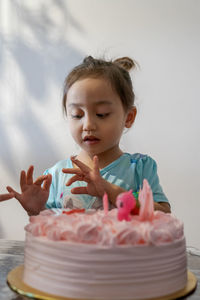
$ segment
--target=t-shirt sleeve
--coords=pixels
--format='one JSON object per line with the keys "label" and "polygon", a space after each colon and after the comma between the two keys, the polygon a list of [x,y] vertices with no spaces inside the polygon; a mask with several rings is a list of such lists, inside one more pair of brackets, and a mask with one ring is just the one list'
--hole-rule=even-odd
{"label": "t-shirt sleeve", "polygon": [[138,188],[142,187],[143,179],[147,179],[147,180],[151,187],[153,193],[153,197],[155,202],[169,202],[163,191],[161,186],[159,182],[159,178],[157,172],[157,165],[154,159],[146,155],[142,155],[137,159],[136,166],[136,175]]}

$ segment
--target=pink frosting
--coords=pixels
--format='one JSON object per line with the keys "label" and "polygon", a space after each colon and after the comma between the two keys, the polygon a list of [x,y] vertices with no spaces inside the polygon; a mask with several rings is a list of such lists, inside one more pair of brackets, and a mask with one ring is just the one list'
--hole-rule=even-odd
{"label": "pink frosting", "polygon": [[117,215],[118,213],[117,209],[113,209],[106,214],[102,210],[94,211],[90,210],[84,213],[64,214],[60,213],[60,215],[51,210],[44,211],[37,216],[30,216],[30,222],[24,229],[36,236],[44,237],[50,240],[59,241],[66,241],[80,243],[106,245],[122,245],[157,244],[168,243],[180,238],[183,237],[183,223],[171,214],[166,214],[160,211],[152,211],[146,220],[141,220],[141,215],[137,216],[138,215],[131,216],[131,220],[127,222],[124,220],[120,222]]}

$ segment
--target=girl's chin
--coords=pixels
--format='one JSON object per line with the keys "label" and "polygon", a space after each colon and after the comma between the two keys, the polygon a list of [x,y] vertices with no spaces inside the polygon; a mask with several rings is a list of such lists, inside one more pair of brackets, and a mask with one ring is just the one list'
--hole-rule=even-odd
{"label": "girl's chin", "polygon": [[95,155],[100,156],[104,155],[113,157],[117,157],[121,155],[123,152],[118,148],[120,147],[110,147],[102,149],[96,145],[92,145],[90,146],[81,144],[80,146],[81,150],[82,153],[91,157],[93,157]]}

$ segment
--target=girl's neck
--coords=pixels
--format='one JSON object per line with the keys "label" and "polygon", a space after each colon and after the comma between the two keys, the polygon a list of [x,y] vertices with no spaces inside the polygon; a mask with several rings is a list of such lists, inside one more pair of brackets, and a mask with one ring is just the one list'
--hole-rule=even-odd
{"label": "girl's neck", "polygon": [[[117,149],[114,150],[116,151],[112,151],[112,149],[103,153],[97,154],[99,161],[99,165],[100,169],[102,169],[120,157],[123,153],[123,151],[119,148]],[[81,150],[81,152],[77,155],[77,159],[78,159],[88,166],[92,168],[93,166],[93,157],[94,155],[88,153],[83,150]]]}

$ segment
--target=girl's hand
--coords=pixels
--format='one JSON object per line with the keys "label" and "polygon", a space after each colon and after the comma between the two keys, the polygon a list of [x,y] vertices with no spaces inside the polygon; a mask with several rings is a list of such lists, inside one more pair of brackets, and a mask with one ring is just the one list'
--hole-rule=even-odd
{"label": "girl's hand", "polygon": [[3,201],[8,200],[14,197],[14,194],[12,193],[8,193],[6,194],[1,194],[0,197],[0,202]]}
{"label": "girl's hand", "polygon": [[30,166],[27,172],[27,174],[25,171],[21,171],[20,180],[21,194],[15,191],[15,190],[8,186],[7,189],[20,203],[25,210],[26,210],[29,215],[34,215],[38,214],[41,210],[45,209],[45,205],[49,195],[49,191],[52,179],[51,175],[50,174],[46,175],[43,175],[39,177],[33,183],[33,173],[34,167]]}
{"label": "girl's hand", "polygon": [[92,196],[103,197],[103,195],[105,191],[105,185],[106,181],[102,178],[100,174],[99,167],[98,157],[94,155],[93,159],[93,163],[94,167],[92,169],[90,168],[79,160],[72,157],[71,158],[72,162],[79,168],[66,168],[61,171],[65,172],[63,173],[76,174],[70,178],[66,184],[66,186],[68,186],[77,181],[83,181],[87,182],[87,186],[85,187],[78,187],[72,188],[71,192],[74,194],[88,194]]}

